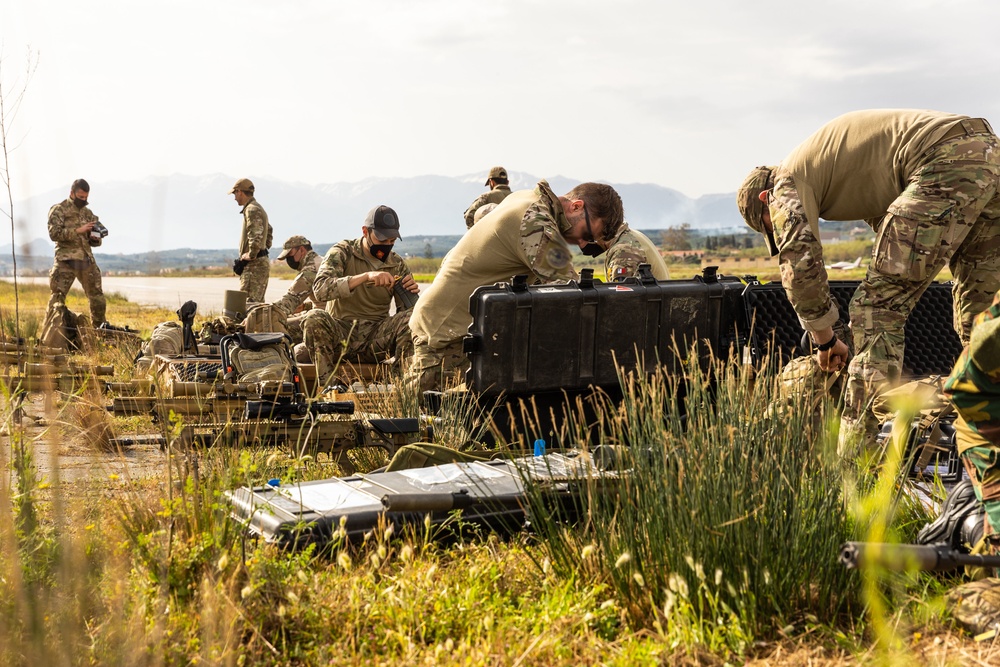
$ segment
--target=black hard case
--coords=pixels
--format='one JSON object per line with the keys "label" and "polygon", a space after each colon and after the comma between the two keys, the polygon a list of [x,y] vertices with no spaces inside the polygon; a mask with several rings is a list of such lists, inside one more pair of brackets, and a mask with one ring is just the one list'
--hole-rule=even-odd
{"label": "black hard case", "polygon": [[537,393],[549,391],[584,391],[591,387],[618,387],[620,368],[653,372],[658,362],[675,369],[696,342],[698,356],[707,361],[711,354],[724,355],[741,345],[748,330],[741,294],[745,285],[737,278],[719,277],[712,267],[693,280],[658,281],[647,271],[621,282],[605,283],[592,278],[592,271],[584,271],[580,280],[556,285],[528,285],[523,275],[512,282],[477,288],[469,304],[473,320],[463,347],[472,364],[466,375],[466,387],[482,396]]}

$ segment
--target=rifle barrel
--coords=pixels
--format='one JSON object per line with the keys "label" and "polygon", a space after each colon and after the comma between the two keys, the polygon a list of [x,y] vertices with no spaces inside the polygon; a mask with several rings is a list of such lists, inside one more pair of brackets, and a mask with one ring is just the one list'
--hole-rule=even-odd
{"label": "rifle barrel", "polygon": [[1000,567],[1000,556],[978,555],[970,554],[954,549],[947,544],[925,545],[854,542],[847,542],[841,548],[839,560],[844,566],[850,569],[872,567],[879,567],[893,571],[948,571],[967,566]]}

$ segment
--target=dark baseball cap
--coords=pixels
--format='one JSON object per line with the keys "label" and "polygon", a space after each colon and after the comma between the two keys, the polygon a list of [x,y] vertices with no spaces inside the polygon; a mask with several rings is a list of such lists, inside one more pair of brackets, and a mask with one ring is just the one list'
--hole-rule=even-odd
{"label": "dark baseball cap", "polygon": [[368,212],[365,222],[365,227],[371,230],[377,240],[383,241],[394,239],[401,239],[399,232],[399,223],[397,213],[391,208],[384,205],[379,205]]}

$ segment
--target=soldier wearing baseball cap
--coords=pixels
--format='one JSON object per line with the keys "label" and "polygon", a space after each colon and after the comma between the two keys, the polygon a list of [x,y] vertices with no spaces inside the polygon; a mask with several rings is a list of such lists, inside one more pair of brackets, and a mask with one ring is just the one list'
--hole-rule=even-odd
{"label": "soldier wearing baseball cap", "polygon": [[485,185],[491,188],[489,192],[483,194],[476,198],[466,211],[464,215],[467,229],[471,229],[478,220],[475,215],[477,210],[484,205],[492,203],[498,205],[511,193],[507,171],[503,166],[496,166],[490,169]]}
{"label": "soldier wearing baseball cap", "polygon": [[[313,310],[303,319],[303,342],[322,382],[327,383],[342,361],[353,363],[377,363],[392,359],[398,362],[411,353],[412,341],[408,324],[414,298],[419,289],[406,263],[393,249],[396,240],[401,239],[399,217],[390,206],[380,205],[371,209],[364,219],[361,238],[345,240],[334,245],[323,260],[313,286],[314,294],[328,302],[327,311]],[[396,312],[390,316],[390,308],[394,304]]]}
{"label": "soldier wearing baseball cap", "polygon": [[240,278],[240,289],[247,293],[248,302],[263,302],[269,277],[270,263],[267,253],[272,244],[273,232],[266,213],[254,197],[254,185],[249,179],[241,178],[234,185],[228,193],[234,195],[235,200],[242,208],[243,223],[239,246],[239,257],[234,263],[233,270]]}

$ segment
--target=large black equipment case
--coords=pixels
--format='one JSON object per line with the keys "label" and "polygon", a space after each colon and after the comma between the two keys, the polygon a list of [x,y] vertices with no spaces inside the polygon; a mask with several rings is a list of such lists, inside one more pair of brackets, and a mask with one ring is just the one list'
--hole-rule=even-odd
{"label": "large black equipment case", "polygon": [[[959,337],[953,328],[951,283],[932,283],[918,301],[905,326],[905,346],[902,375],[908,379],[934,375],[949,375],[962,349]],[[809,353],[800,346],[803,330],[781,284],[777,283],[764,284],[751,280],[746,289],[744,299],[748,317],[753,327],[750,350],[754,364],[759,365],[769,352],[784,362],[796,356]],[[829,281],[831,295],[837,302],[841,320],[845,323],[849,321],[849,303],[861,281]]]}
{"label": "large black equipment case", "polygon": [[651,372],[661,364],[674,371],[694,345],[701,360],[727,354],[745,344],[748,328],[741,295],[744,285],[738,278],[719,277],[713,267],[692,280],[657,281],[648,270],[620,282],[604,283],[593,279],[592,270],[584,270],[579,281],[553,285],[528,285],[523,275],[512,282],[477,288],[469,301],[473,321],[463,347],[471,362],[466,378],[467,388],[482,396],[532,394],[550,391],[575,392],[597,387],[614,389],[620,384],[619,369]]}

